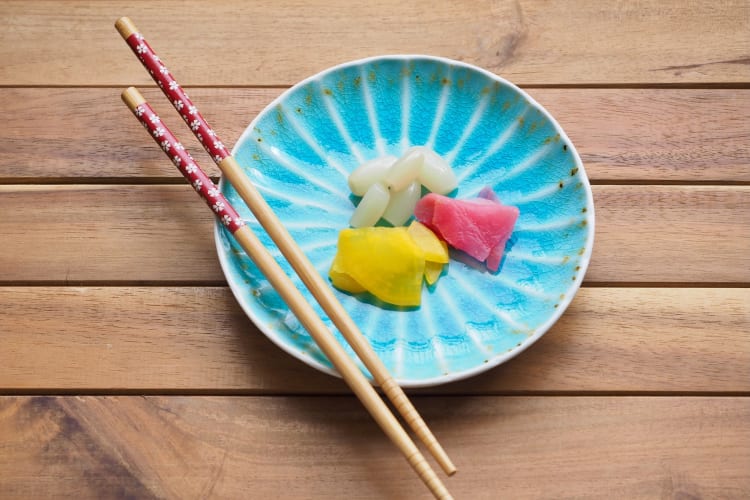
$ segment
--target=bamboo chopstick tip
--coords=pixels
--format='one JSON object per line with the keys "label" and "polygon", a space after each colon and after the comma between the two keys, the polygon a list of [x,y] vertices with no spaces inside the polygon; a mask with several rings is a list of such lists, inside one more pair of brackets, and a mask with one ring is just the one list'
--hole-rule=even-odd
{"label": "bamboo chopstick tip", "polygon": [[121,97],[123,101],[132,111],[138,106],[147,101],[145,99],[136,87],[131,86],[126,89],[122,92]]}
{"label": "bamboo chopstick tip", "polygon": [[124,16],[118,19],[115,23],[115,27],[121,35],[123,39],[126,39],[138,31],[136,27],[133,22],[129,18]]}

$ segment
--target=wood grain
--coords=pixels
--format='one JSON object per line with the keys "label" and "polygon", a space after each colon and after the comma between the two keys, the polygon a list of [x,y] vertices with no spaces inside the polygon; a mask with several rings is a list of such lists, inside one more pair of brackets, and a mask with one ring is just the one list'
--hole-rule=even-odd
{"label": "wood grain", "polygon": [[[340,380],[316,371],[277,348],[245,316],[227,288],[165,287],[0,287],[0,323],[3,331],[0,354],[0,391],[129,391],[142,392],[229,391],[254,394],[350,394]],[[483,375],[465,381],[418,392],[449,394],[485,394],[513,392],[694,392],[727,393],[750,392],[750,289],[622,288],[583,288],[559,322],[535,345],[515,359]]]}
{"label": "wood grain", "polygon": [[592,282],[717,282],[748,283],[750,276],[750,212],[750,187],[632,186],[594,186],[597,226],[593,257],[587,279]]}
{"label": "wood grain", "polygon": [[[253,498],[307,498],[417,499],[430,497],[353,398],[161,397],[5,397],[0,402],[0,486],[5,498],[243,498],[251,491]],[[446,482],[456,498],[491,499],[499,498],[746,498],[750,493],[750,450],[750,401],[746,398],[481,397],[467,398],[421,398],[416,401],[459,465],[459,473]]]}
{"label": "wood grain", "polygon": [[431,53],[475,63],[521,84],[624,84],[750,82],[750,4],[741,0],[684,3],[680,0],[603,3],[584,0],[551,3],[541,0],[478,0],[469,7],[448,0],[407,2],[392,0],[350,3],[343,0],[278,2],[267,0],[239,4],[225,0],[208,3],[197,1],[104,1],[92,3],[67,2],[65,9],[53,0],[30,2],[4,1],[0,21],[5,28],[0,35],[0,85],[112,85],[143,84],[150,81],[112,27],[116,18],[128,14],[185,85],[267,85],[290,84],[334,64],[361,57],[393,53]]}
{"label": "wood grain", "polygon": [[[555,116],[572,140],[583,160],[590,178],[595,181],[662,182],[750,182],[750,90],[692,89],[540,89],[528,89],[532,96]],[[0,141],[0,182],[44,182],[85,178],[101,181],[111,178],[140,180],[177,179],[180,175],[148,139],[120,101],[120,88],[0,88],[0,113],[5,119],[4,141]],[[228,146],[237,138],[254,117],[283,90],[279,88],[245,89],[224,88],[190,89],[191,96]],[[210,175],[220,175],[218,171],[157,89],[145,89],[144,95],[200,161]],[[66,110],[57,113],[48,110]]]}
{"label": "wood grain", "polygon": [[[109,177],[140,179],[168,178],[177,179],[182,176],[149,139],[120,98],[121,88],[54,89],[24,88],[0,88],[0,110],[9,120],[6,140],[0,142],[0,178],[26,180],[93,178],[102,179]],[[190,89],[190,94],[210,122],[219,126],[218,133],[228,147],[258,113],[279,93],[281,89]],[[144,89],[143,93],[155,110],[196,158],[208,175],[219,176],[219,171],[158,89]],[[49,114],[49,109],[67,110]],[[71,133],[78,139],[72,142]]]}
{"label": "wood grain", "polygon": [[[219,283],[223,281],[213,242],[211,214],[187,185],[166,186],[100,185],[0,185],[0,213],[13,214],[0,219],[0,233],[6,238],[0,249],[0,284],[38,281],[75,284],[85,282],[186,282]],[[593,188],[596,210],[596,238],[593,257],[586,278],[589,283],[749,283],[750,276],[750,186],[626,186],[598,185]]]}

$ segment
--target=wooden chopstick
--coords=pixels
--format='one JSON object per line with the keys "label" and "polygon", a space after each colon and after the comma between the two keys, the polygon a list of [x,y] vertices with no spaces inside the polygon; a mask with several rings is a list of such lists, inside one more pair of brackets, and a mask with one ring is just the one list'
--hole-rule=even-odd
{"label": "wooden chopstick", "polygon": [[161,120],[137,89],[130,87],[122,93],[123,100],[166,154],[232,234],[236,240],[261,271],[316,342],[375,420],[399,449],[436,498],[441,499],[452,499],[450,494],[427,462],[414,443],[365,377],[272,256],[248,226],[244,224],[235,210],[171,131]]}
{"label": "wooden chopstick", "polygon": [[456,472],[455,466],[404,392],[392,377],[385,366],[336,297],[329,286],[315,269],[262,196],[255,187],[180,86],[129,18],[123,16],[115,24],[116,28],[175,107],[230,183],[231,183],[306,286],[370,372],[374,381],[383,391],[446,473],[450,476]]}

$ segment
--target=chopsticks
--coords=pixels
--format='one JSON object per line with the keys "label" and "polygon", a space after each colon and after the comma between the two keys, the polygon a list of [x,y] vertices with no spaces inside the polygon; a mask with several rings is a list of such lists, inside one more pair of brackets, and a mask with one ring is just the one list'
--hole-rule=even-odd
{"label": "chopsticks", "polygon": [[318,273],[258,191],[180,86],[129,18],[123,16],[114,25],[204,147],[226,178],[233,186],[292,267],[372,375],[374,382],[379,386],[447,474],[452,476],[457,469],[401,388],[395,381],[363,335],[333,293],[330,287]]}
{"label": "chopsticks", "polygon": [[399,449],[436,498],[441,499],[451,499],[452,497],[408,435],[365,377],[282,269],[250,228],[245,224],[231,205],[171,131],[161,120],[137,89],[130,87],[122,93],[123,100],[148,131],[153,138],[207,204],[269,281],[301,323],[309,332],[321,349],[383,430]]}
{"label": "chopsticks", "polygon": [[405,394],[388,372],[356,325],[346,312],[328,285],[318,273],[237,163],[176,81],[131,21],[125,17],[118,20],[115,25],[119,32],[164,92],[225,176],[234,187],[293,268],[373,376],[373,380],[384,392],[448,475],[455,473],[456,468]]}

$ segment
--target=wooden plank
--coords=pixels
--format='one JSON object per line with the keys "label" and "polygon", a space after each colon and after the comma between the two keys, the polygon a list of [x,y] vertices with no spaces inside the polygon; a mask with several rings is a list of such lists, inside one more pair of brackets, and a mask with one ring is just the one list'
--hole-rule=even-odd
{"label": "wooden plank", "polygon": [[593,186],[597,221],[594,251],[587,279],[594,282],[719,282],[747,283],[750,279],[750,216],[750,187],[630,186]]}
{"label": "wooden plank", "polygon": [[[216,256],[213,240],[211,214],[188,186],[78,185],[0,185],[0,213],[10,215],[0,219],[0,230],[4,243],[0,248],[0,282],[114,282],[119,281],[220,282],[223,278]],[[749,283],[750,276],[750,186],[634,186],[596,185],[594,189],[597,222],[594,254],[586,278],[589,283],[675,282],[704,283]],[[53,242],[55,251],[48,251]]]}
{"label": "wooden plank", "polygon": [[227,0],[205,3],[197,0],[158,2],[137,1],[67,2],[63,8],[53,0],[30,2],[4,1],[0,21],[5,28],[0,35],[0,85],[119,85],[148,83],[144,72],[111,26],[120,15],[129,14],[185,85],[267,85],[290,84],[339,62],[380,54],[405,53],[438,54],[478,64],[521,84],[625,84],[750,82],[750,5],[742,0],[685,3],[680,0],[603,3],[583,0],[550,3],[542,0],[473,1],[471,8],[450,0],[407,2],[396,0],[356,3],[344,1],[283,2],[261,1],[239,5]]}
{"label": "wooden plank", "polygon": [[[539,88],[528,91],[557,118],[577,147],[591,180],[741,182],[750,182],[750,90],[686,89],[554,89]],[[93,178],[176,178],[180,175],[147,138],[120,100],[120,88],[1,88],[0,93],[0,113],[5,119],[5,138],[0,144],[0,181],[30,182],[54,179]],[[254,117],[284,89],[277,88],[197,88],[189,90],[191,95],[228,145],[237,138]],[[183,141],[213,176],[220,174],[167,104],[158,89],[145,89],[144,94]],[[48,109],[68,109],[73,113],[49,114]]]}
{"label": "wooden plank", "polygon": [[[164,287],[5,287],[0,289],[0,323],[3,333],[0,351],[0,392],[13,391],[228,391],[257,394],[349,394],[348,389],[338,379],[318,372],[281,351],[260,332],[243,313],[227,288]],[[419,392],[447,394],[478,394],[520,392],[711,392],[750,392],[750,289],[624,288],[583,288],[559,322],[534,346],[510,362],[475,378]]]}
{"label": "wooden plank", "polygon": [[[5,397],[0,400],[0,483],[4,498],[243,498],[251,491],[253,498],[431,498],[396,451],[353,398],[126,397]],[[750,402],[747,398],[492,397],[452,398],[420,398],[416,403],[460,469],[457,475],[445,481],[455,498],[747,498],[750,493]]]}
{"label": "wooden plank", "polygon": [[741,90],[597,89],[529,89],[530,93],[556,118],[576,146],[590,178],[596,181],[645,181],[649,182],[712,181],[750,181],[750,91]]}
{"label": "wooden plank", "polygon": [[[54,89],[22,88],[0,89],[0,110],[8,122],[6,139],[0,143],[0,178],[27,180],[51,178],[145,178],[166,177],[179,178],[180,174],[146,135],[120,98],[121,88]],[[238,137],[251,120],[279,93],[281,89],[190,89],[191,95],[200,106],[202,112],[212,123],[220,124],[219,133],[226,144]],[[210,175],[219,175],[219,171],[158,89],[144,89],[143,94]],[[70,113],[48,113],[50,109],[74,110]]]}

